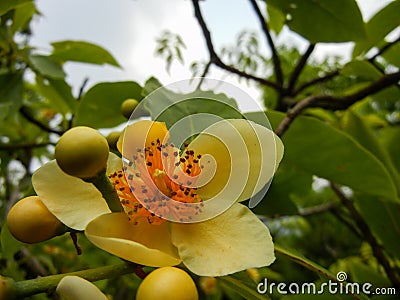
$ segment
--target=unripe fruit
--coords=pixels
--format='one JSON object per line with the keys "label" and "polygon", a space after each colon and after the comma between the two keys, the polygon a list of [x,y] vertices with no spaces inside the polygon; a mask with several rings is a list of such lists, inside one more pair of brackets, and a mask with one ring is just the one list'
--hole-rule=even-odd
{"label": "unripe fruit", "polygon": [[85,179],[96,177],[102,170],[106,168],[109,152],[109,147],[106,138],[101,135],[98,131],[92,128],[83,126],[78,126],[69,130],[62,135],[55,148],[55,156],[57,163],[62,170],[69,175]]}
{"label": "unripe fruit", "polygon": [[121,134],[120,132],[114,131],[115,132],[111,132],[106,138],[107,141],[110,148],[113,149],[117,149],[117,145],[116,147],[119,138]]}
{"label": "unripe fruit", "polygon": [[127,99],[122,103],[121,108],[121,112],[124,117],[128,119],[129,119],[132,113],[135,109],[139,103],[137,100],[133,99]]}
{"label": "unripe fruit", "polygon": [[189,275],[183,270],[173,267],[162,267],[152,272],[143,280],[138,289],[136,297],[136,300],[146,300],[150,299],[155,300],[159,299],[164,300],[198,300],[198,294],[195,283]]}
{"label": "unripe fruit", "polygon": [[10,232],[17,240],[26,243],[36,243],[48,240],[64,232],[65,232],[65,227],[47,208],[43,203],[38,196],[30,196],[18,201],[10,210],[7,217],[7,225]]}

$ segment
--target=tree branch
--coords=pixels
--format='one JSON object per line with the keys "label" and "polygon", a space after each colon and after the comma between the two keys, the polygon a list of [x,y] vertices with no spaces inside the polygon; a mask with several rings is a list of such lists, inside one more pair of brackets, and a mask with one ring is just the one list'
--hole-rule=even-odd
{"label": "tree branch", "polygon": [[276,83],[263,78],[252,75],[235,68],[235,67],[227,65],[222,61],[215,51],[213,43],[212,44],[211,34],[206,24],[201,12],[199,4],[199,0],[192,0],[195,16],[198,21],[199,25],[201,29],[206,42],[207,47],[210,57],[210,62],[215,65],[227,71],[238,75],[247,79],[251,79],[259,83],[264,85],[269,86],[278,90],[282,87],[276,84]]}
{"label": "tree branch", "polygon": [[282,87],[283,85],[283,73],[282,71],[280,59],[269,29],[268,25],[258,6],[256,2],[256,0],[250,0],[250,2],[258,18],[263,32],[267,40],[267,42],[272,54],[272,59],[274,70],[276,76],[277,82],[278,85]]}
{"label": "tree branch", "polygon": [[275,132],[278,136],[282,136],[284,132],[288,129],[297,116],[305,109],[311,107],[319,107],[327,109],[340,110],[346,109],[358,101],[368,96],[376,93],[396,83],[400,80],[400,70],[399,72],[388,74],[373,82],[364,88],[352,94],[340,97],[336,97],[331,95],[314,95],[306,98],[298,102],[287,114],[281,122]]}
{"label": "tree branch", "polygon": [[54,133],[58,135],[62,135],[63,133],[63,132],[49,127],[45,124],[42,123],[34,118],[27,107],[26,106],[22,106],[19,110],[19,111],[24,118],[41,129],[45,131],[50,133]]}
{"label": "tree branch", "polygon": [[346,197],[346,196],[335,183],[331,183],[331,187],[341,202],[346,208],[349,212],[357,226],[360,230],[364,238],[368,243],[371,247],[374,255],[380,264],[384,269],[389,279],[393,285],[397,290],[400,289],[400,280],[391,266],[388,260],[385,255],[382,247],[374,236],[371,230],[368,225],[365,221],[362,216],[357,210],[352,201]]}
{"label": "tree branch", "polygon": [[288,94],[291,95],[293,91],[295,85],[302,71],[305,66],[308,59],[312,53],[315,48],[315,44],[309,44],[309,46],[296,65],[293,71],[290,76],[288,84],[287,89]]}

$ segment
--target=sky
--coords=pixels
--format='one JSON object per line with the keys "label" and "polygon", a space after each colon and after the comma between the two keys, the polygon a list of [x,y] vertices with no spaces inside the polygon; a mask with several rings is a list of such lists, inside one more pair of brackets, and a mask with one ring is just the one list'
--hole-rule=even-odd
{"label": "sky", "polygon": [[[202,34],[193,13],[191,1],[187,0],[84,0],[35,0],[42,15],[33,22],[33,36],[31,42],[42,53],[51,53],[50,43],[63,40],[84,40],[100,45],[112,53],[122,67],[121,69],[109,66],[99,66],[76,63],[67,63],[65,67],[68,82],[73,86],[76,94],[85,78],[89,78],[88,88],[98,82],[130,80],[143,84],[149,77],[154,76],[164,84],[168,84],[191,77],[189,66],[192,61],[207,60],[208,55]],[[216,50],[224,46],[233,46],[237,36],[242,30],[259,31],[259,24],[253,13],[248,0],[210,0],[201,2],[202,11],[212,35]],[[187,47],[183,53],[185,64],[173,63],[170,72],[166,72],[164,59],[155,56],[156,40],[165,29],[181,36]],[[315,58],[338,54],[348,58],[351,52],[351,44],[345,43],[338,45],[326,44],[318,46],[314,54]],[[226,76],[224,72],[214,67],[208,75],[213,78],[222,79],[239,86],[254,98],[259,100],[260,94],[255,85],[249,86],[243,81],[238,83],[235,76]],[[381,7],[385,6],[391,0],[357,0],[366,21]],[[307,45],[300,36],[283,33],[277,42],[296,44],[303,50]],[[254,110],[243,103],[238,103],[241,110]],[[259,39],[263,41],[263,36],[259,33]]]}

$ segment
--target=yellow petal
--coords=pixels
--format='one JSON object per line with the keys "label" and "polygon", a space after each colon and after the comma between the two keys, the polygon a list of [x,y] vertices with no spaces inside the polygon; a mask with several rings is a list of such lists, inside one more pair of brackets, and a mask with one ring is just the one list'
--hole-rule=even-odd
{"label": "yellow petal", "polygon": [[169,223],[165,222],[159,225],[152,225],[144,221],[134,225],[128,221],[128,216],[124,213],[113,213],[100,216],[88,224],[85,233],[89,240],[98,247],[110,253],[129,261],[144,265],[156,267],[171,266],[179,264],[181,261],[178,255],[177,250],[172,244],[170,240]]}
{"label": "yellow petal", "polygon": [[[214,124],[209,127],[192,141],[188,148],[202,155],[207,154],[213,157],[217,165],[214,177],[205,185],[198,189],[198,194],[205,200],[215,197],[220,199],[233,198],[238,201],[246,200],[256,194],[272,177],[283,155],[283,145],[280,139],[269,129],[253,122],[241,119],[223,120]],[[207,161],[202,160],[202,162],[207,168]],[[205,172],[207,174],[213,172]]]}
{"label": "yellow petal", "polygon": [[256,268],[270,265],[275,260],[273,243],[268,228],[246,207],[240,204],[236,203],[224,213],[213,219],[199,223],[187,224],[177,223],[173,223],[171,229],[173,244],[178,248],[179,254],[184,264],[194,273],[201,276],[222,276],[250,268]]}
{"label": "yellow petal", "polygon": [[102,214],[111,212],[108,207],[100,192],[90,183],[85,182],[81,179],[68,175],[59,168],[55,160],[52,160],[41,167],[32,175],[32,184],[37,194],[49,210],[63,223],[69,227],[78,230],[83,230],[91,220]]}
{"label": "yellow petal", "polygon": [[142,120],[127,126],[122,133],[117,143],[117,147],[120,152],[125,157],[129,159],[131,158],[132,154],[136,153],[137,149],[144,149],[146,145],[147,148],[150,144],[158,139],[159,139],[161,143],[164,139],[168,139],[168,131],[166,127],[165,123],[159,122],[155,122],[148,120]]}
{"label": "yellow petal", "polygon": [[89,299],[94,300],[105,300],[109,299],[99,290],[99,288],[92,283],[80,277],[76,276],[64,276],[60,281],[55,291],[61,296],[67,300],[85,300]]}

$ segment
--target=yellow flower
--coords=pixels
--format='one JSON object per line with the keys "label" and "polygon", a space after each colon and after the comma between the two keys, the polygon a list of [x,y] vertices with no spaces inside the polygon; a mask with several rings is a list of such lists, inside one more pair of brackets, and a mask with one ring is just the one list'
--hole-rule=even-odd
{"label": "yellow flower", "polygon": [[54,161],[44,165],[33,175],[33,184],[36,191],[50,211],[69,227],[84,231],[90,241],[99,247],[122,258],[139,264],[157,267],[176,265],[182,263],[194,273],[203,276],[222,276],[250,268],[255,268],[269,265],[275,260],[272,239],[267,227],[245,206],[239,203],[254,196],[272,177],[283,154],[283,144],[269,129],[246,120],[222,120],[210,126],[196,137],[181,153],[169,140],[169,134],[163,122],[140,121],[127,127],[118,145],[124,159],[124,167],[115,155],[110,155],[107,172],[117,191],[125,212],[111,213],[101,195],[92,185],[63,173]]}

